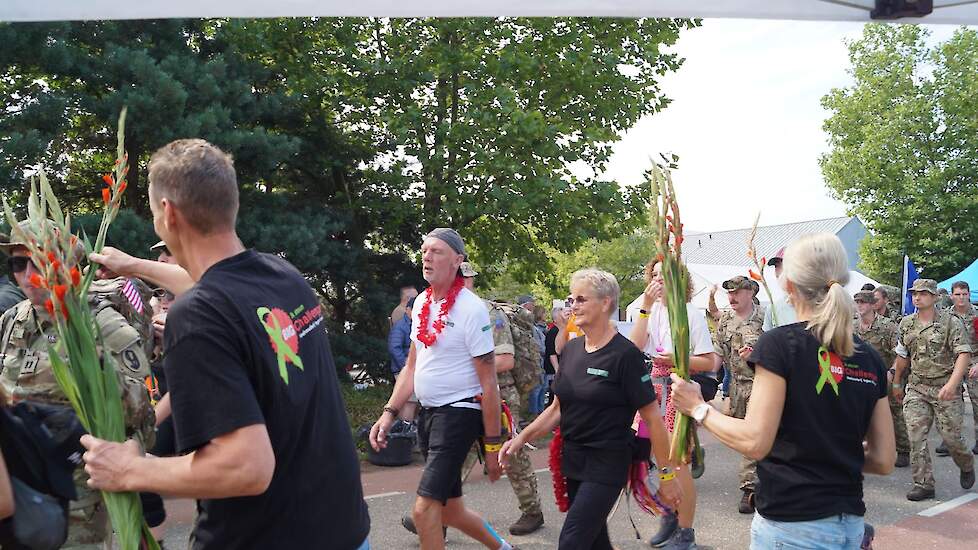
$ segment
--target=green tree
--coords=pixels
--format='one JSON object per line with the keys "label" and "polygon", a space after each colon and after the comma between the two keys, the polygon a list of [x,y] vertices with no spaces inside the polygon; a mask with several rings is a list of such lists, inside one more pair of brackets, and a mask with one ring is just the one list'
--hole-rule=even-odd
{"label": "green tree", "polygon": [[[550,251],[571,252],[589,238],[606,239],[629,232],[644,219],[646,189],[621,189],[615,182],[574,178],[567,165],[580,162],[601,174],[614,140],[637,120],[666,106],[657,80],[682,64],[676,54],[660,51],[697,22],[677,20],[557,19],[335,19],[128,21],[42,24],[0,24],[0,107],[0,187],[12,197],[23,190],[23,171],[41,162],[50,167],[59,195],[80,214],[97,207],[99,177],[109,161],[114,117],[122,105],[129,105],[130,185],[126,204],[135,215],[148,220],[145,171],[149,153],[176,137],[203,137],[234,154],[243,201],[238,231],[247,245],[284,256],[305,274],[326,303],[339,368],[355,362],[381,371],[387,359],[384,343],[388,316],[400,284],[420,282],[416,259],[422,233],[440,224],[460,228],[477,263],[504,265],[520,282],[552,281]],[[144,238],[133,238],[130,246],[145,247]]]}
{"label": "green tree", "polygon": [[819,160],[829,189],[866,223],[871,232],[862,245],[863,266],[871,276],[890,282],[900,280],[903,254],[908,254],[927,277],[941,280],[957,272],[978,257],[978,225],[972,223],[978,213],[978,31],[961,28],[946,43],[928,45],[928,31],[921,26],[869,24],[860,39],[848,44],[854,86],[832,90],[821,102],[831,114],[824,124],[831,150]]}

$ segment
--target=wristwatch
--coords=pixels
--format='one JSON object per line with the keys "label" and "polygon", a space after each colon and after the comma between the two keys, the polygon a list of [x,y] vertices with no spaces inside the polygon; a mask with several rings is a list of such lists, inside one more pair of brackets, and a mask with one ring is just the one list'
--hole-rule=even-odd
{"label": "wristwatch", "polygon": [[712,408],[712,406],[706,403],[701,403],[695,407],[692,411],[692,417],[698,424],[702,424],[708,414]]}

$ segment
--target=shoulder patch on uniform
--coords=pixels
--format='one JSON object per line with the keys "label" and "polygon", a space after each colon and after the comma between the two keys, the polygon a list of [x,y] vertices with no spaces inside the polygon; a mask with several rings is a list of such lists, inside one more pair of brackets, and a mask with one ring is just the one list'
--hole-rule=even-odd
{"label": "shoulder patch on uniform", "polygon": [[141,366],[138,356],[134,350],[130,347],[123,350],[120,355],[123,365],[129,370],[135,373],[139,373]]}
{"label": "shoulder patch on uniform", "polygon": [[501,329],[503,328],[505,323],[503,317],[502,318],[501,316],[496,318],[495,323],[495,328],[497,329]]}

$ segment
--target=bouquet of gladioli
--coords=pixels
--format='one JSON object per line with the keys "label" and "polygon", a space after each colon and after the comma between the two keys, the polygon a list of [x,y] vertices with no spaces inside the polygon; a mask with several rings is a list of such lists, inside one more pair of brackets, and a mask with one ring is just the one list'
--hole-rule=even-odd
{"label": "bouquet of gladioli", "polygon": [[[106,187],[102,189],[104,213],[95,245],[72,234],[70,215],[65,215],[43,171],[31,183],[26,223],[22,226],[4,197],[3,202],[4,212],[13,236],[26,244],[31,258],[40,273],[31,278],[31,284],[48,289],[51,295],[44,304],[57,328],[58,340],[49,349],[53,373],[85,429],[94,436],[105,440],[123,442],[126,436],[122,399],[113,358],[109,353],[102,354],[101,336],[88,302],[88,289],[95,275],[96,267],[91,265],[83,277],[78,265],[91,251],[103,248],[108,227],[118,212],[128,170],[124,144],[125,109],[119,118],[117,159],[113,173],[103,176]],[[144,520],[140,501],[137,493],[114,493],[102,492],[120,547],[124,550],[134,550],[141,547],[158,550],[158,545]]]}
{"label": "bouquet of gladioli", "polygon": [[758,213],[747,241],[747,253],[748,257],[754,264],[756,270],[749,270],[749,277],[762,285],[767,295],[771,312],[773,327],[779,327],[773,295],[763,273],[768,260],[765,256],[758,259],[754,242],[760,217],[760,213]]}
{"label": "bouquet of gladioli", "polygon": [[[679,208],[669,170],[655,164],[651,171],[652,201],[650,214],[657,259],[662,263],[661,271],[664,282],[664,293],[674,351],[673,362],[673,371],[685,380],[689,380],[689,342],[690,338],[687,311],[687,271],[683,269],[681,257],[683,237]],[[689,463],[692,452],[700,453],[698,438],[695,430],[690,430],[690,418],[678,412],[675,422],[670,449],[670,459]]]}

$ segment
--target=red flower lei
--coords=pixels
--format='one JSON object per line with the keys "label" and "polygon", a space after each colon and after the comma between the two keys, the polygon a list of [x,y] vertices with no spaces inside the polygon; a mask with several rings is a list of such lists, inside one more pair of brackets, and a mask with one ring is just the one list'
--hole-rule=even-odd
{"label": "red flower lei", "polygon": [[454,304],[457,297],[464,286],[464,279],[461,277],[456,277],[445,299],[440,308],[438,317],[434,322],[432,326],[433,332],[428,329],[429,314],[432,297],[432,289],[430,286],[425,292],[425,298],[419,314],[419,327],[417,339],[427,347],[431,347],[435,342],[445,326],[444,320],[450,310]]}

